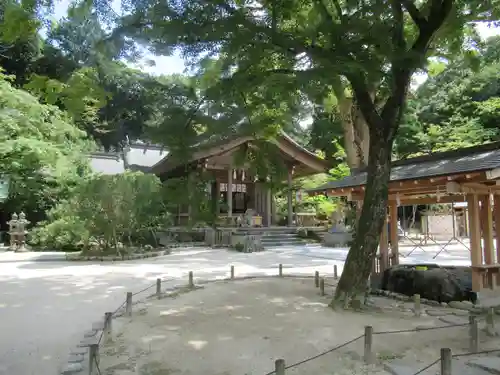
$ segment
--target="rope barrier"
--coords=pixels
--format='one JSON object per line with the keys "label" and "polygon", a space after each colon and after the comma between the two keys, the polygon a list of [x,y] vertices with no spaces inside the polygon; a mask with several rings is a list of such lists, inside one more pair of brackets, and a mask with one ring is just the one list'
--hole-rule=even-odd
{"label": "rope barrier", "polygon": [[[330,353],[342,348],[364,337],[364,333],[363,335],[358,336],[355,338],[328,350],[327,350],[316,355],[295,363],[291,365],[286,366],[285,369],[289,369],[295,367],[313,360]],[[270,372],[264,375],[271,375],[276,373],[275,369],[274,371]]]}
{"label": "rope barrier", "polygon": [[[287,369],[294,368],[340,349],[365,337],[365,333],[348,341],[300,361],[287,366],[284,368]],[[395,334],[434,330],[470,326],[469,322],[462,324],[456,324],[434,327],[425,327],[400,330],[380,331],[371,333],[374,335]],[[453,358],[467,356],[500,352],[500,349],[494,349],[478,352],[469,352],[452,355]],[[421,369],[413,375],[419,375],[440,361],[440,358]],[[139,291],[132,294],[132,296],[138,295],[158,285],[156,283],[146,287]],[[113,318],[117,312],[127,304],[125,300],[112,314]],[[101,373],[96,356],[94,359],[98,375],[101,375]],[[103,329],[97,343],[99,346],[105,333],[105,329]],[[160,280],[164,282],[174,281],[178,278],[166,278]],[[207,283],[221,281],[220,279],[202,281],[201,283]],[[271,371],[264,375],[271,375],[276,374],[276,370]],[[237,280],[241,278],[224,278],[223,280]],[[325,284],[325,286],[337,286],[334,284]],[[256,276],[257,277],[261,277],[264,275]],[[192,274],[190,271],[190,277]],[[167,288],[166,290],[171,290]]]}
{"label": "rope barrier", "polygon": [[423,331],[434,330],[442,329],[447,328],[460,327],[469,326],[469,323],[466,323],[462,324],[456,324],[443,326],[431,327],[425,327],[402,330],[385,331],[373,332],[373,335],[391,334],[406,333]]}
{"label": "rope barrier", "polygon": [[438,358],[438,359],[421,369],[414,374],[412,375],[418,375],[422,373],[430,368],[436,364],[440,361],[440,358]]}

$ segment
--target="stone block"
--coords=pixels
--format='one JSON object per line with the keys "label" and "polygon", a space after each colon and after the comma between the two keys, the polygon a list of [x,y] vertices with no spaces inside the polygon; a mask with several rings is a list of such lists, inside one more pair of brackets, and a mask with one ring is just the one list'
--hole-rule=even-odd
{"label": "stone block", "polygon": [[455,325],[468,324],[469,322],[468,318],[460,316],[452,315],[447,315],[439,317],[439,321],[440,320],[451,325]]}
{"label": "stone block", "polygon": [[85,357],[83,354],[70,354],[69,358],[68,359],[68,363],[78,363],[83,361]]}
{"label": "stone block", "polygon": [[81,347],[79,346],[74,348],[70,351],[71,356],[72,355],[84,355],[88,353],[88,348],[86,347]]}
{"label": "stone block", "polygon": [[72,375],[80,373],[83,371],[83,367],[81,363],[68,363],[63,369],[61,373],[61,375]]}
{"label": "stone block", "polygon": [[478,368],[488,372],[489,373],[494,374],[498,374],[500,375],[500,358],[498,357],[480,357],[482,358],[477,358],[470,360],[469,360],[467,364],[472,367]]}
{"label": "stone block", "polygon": [[432,316],[444,316],[449,314],[450,313],[444,310],[436,309],[426,309],[425,312],[426,310],[427,315]]}
{"label": "stone block", "polygon": [[84,333],[84,337],[87,338],[96,336],[97,332],[97,330],[90,330],[92,331],[88,331]]}
{"label": "stone block", "polygon": [[97,344],[99,340],[99,337],[97,336],[94,337],[86,338],[81,341],[77,346],[80,347],[87,347],[91,345],[92,344]]}

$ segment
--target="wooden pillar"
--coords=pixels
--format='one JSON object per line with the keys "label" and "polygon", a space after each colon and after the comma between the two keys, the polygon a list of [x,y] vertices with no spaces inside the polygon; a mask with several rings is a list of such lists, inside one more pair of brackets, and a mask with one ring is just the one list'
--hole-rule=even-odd
{"label": "wooden pillar", "polygon": [[216,180],[214,183],[214,195],[215,201],[214,205],[215,209],[215,214],[217,217],[220,213],[220,185],[219,181]]}
{"label": "wooden pillar", "polygon": [[472,277],[472,292],[480,292],[482,286],[481,273],[479,269],[474,267],[482,266],[482,253],[481,238],[480,223],[479,200],[477,194],[467,194],[467,201],[469,213],[469,227],[470,245],[471,255]]}
{"label": "wooden pillar", "polygon": [[388,268],[389,263],[388,254],[389,245],[388,240],[388,224],[387,215],[386,213],[384,223],[380,237],[379,245],[380,255],[380,271],[382,274],[384,270]]}
{"label": "wooden pillar", "polygon": [[293,168],[294,167],[290,167],[289,169],[288,167],[288,176],[287,182],[288,186],[287,195],[287,206],[288,222],[288,226],[292,226],[293,224],[293,203],[292,188]]}
{"label": "wooden pillar", "polygon": [[399,264],[399,254],[398,231],[398,206],[396,202],[392,202],[389,206],[390,226],[390,231],[391,253],[391,258],[392,262],[391,265],[395,265]]}
{"label": "wooden pillar", "polygon": [[269,228],[272,224],[272,208],[271,210],[272,202],[272,195],[271,188],[270,186],[266,186],[265,190],[266,196],[266,205],[265,203],[266,211],[266,223]]}
{"label": "wooden pillar", "polygon": [[[485,264],[490,265],[494,264],[494,254],[493,231],[493,227],[492,206],[491,201],[489,193],[488,195],[483,195],[480,197],[481,207],[481,230],[483,242],[483,248]],[[491,288],[494,287],[492,270],[488,269],[485,274],[486,278],[486,285]]]}
{"label": "wooden pillar", "polygon": [[[493,216],[495,224],[495,229],[494,234],[496,239],[495,244],[496,242],[496,258],[495,263],[499,264],[500,262],[500,195],[495,194],[494,196],[493,209]],[[498,273],[497,274],[497,280],[496,284],[500,286],[500,272]]]}
{"label": "wooden pillar", "polygon": [[232,216],[232,203],[233,183],[233,171],[232,164],[231,163],[228,170],[228,174],[227,195],[227,215],[230,219]]}

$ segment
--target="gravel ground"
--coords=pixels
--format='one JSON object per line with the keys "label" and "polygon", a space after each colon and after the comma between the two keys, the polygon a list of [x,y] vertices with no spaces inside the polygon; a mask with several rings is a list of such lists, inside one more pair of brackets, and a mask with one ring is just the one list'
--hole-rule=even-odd
{"label": "gravel ground", "polygon": [[[148,301],[146,311],[131,318],[117,318],[114,330],[114,342],[102,350],[100,367],[103,375],[118,375],[147,374],[151,375],[184,374],[226,375],[239,374],[263,375],[273,370],[275,360],[281,358],[289,365],[330,349],[363,334],[365,325],[372,325],[375,332],[410,329],[419,326],[444,325],[435,318],[430,316],[415,318],[411,312],[394,311],[354,313],[350,311],[334,311],[327,307],[328,297],[320,297],[311,280],[297,279],[257,279],[251,280],[210,284],[201,289],[172,298]],[[436,360],[440,347],[467,343],[467,331],[461,327],[443,330],[383,335],[374,335],[374,346],[379,362],[409,356],[425,363]],[[363,338],[350,345],[289,370],[286,374],[387,374],[381,365],[364,366],[359,356],[363,351]],[[395,302],[387,299],[388,304]]]}

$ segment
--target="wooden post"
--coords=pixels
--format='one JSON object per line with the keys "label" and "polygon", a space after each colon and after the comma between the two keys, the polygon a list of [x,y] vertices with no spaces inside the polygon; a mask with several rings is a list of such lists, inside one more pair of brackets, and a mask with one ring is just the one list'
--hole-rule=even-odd
{"label": "wooden post", "polygon": [[321,278],[320,281],[320,294],[321,296],[325,296],[325,282],[324,278]]}
{"label": "wooden post", "polygon": [[441,368],[441,375],[452,375],[452,353],[450,348],[441,348],[440,354],[441,354],[440,360]]}
{"label": "wooden post", "polygon": [[421,299],[419,294],[415,294],[413,297],[414,303],[414,312],[415,316],[420,317],[421,315]]}
{"label": "wooden post", "polygon": [[126,297],[126,304],[125,309],[126,307],[126,311],[125,311],[127,316],[131,316],[132,314],[132,292],[127,292]]}
{"label": "wooden post", "polygon": [[373,327],[371,326],[365,326],[364,345],[364,360],[366,364],[371,364],[372,362],[372,353],[373,333]]}
{"label": "wooden post", "polygon": [[[482,195],[480,200],[481,204],[481,219],[480,223],[482,236],[484,247],[483,251],[484,255],[485,264],[490,265],[494,264],[494,254],[493,231],[493,221],[492,208],[491,201],[489,193],[488,195]],[[490,270],[486,270],[486,281],[487,287],[492,288],[494,287],[493,274]]]}
{"label": "wooden post", "polygon": [[233,279],[235,278],[235,272],[234,265],[232,265],[230,269],[230,278]]}
{"label": "wooden post", "polygon": [[314,279],[315,283],[315,287],[319,288],[319,272],[317,271],[315,271],[315,275]]}
{"label": "wooden post", "polygon": [[99,346],[98,344],[90,344],[89,347],[89,375],[95,375],[96,373],[96,362],[98,358],[98,354]]}
{"label": "wooden post", "polygon": [[283,265],[281,264],[279,264],[279,276],[282,277],[283,275]]}
{"label": "wooden post", "polygon": [[111,339],[112,335],[112,312],[106,312],[104,315],[104,324],[103,333],[105,336],[105,341],[107,341]]}
{"label": "wooden post", "polygon": [[469,351],[475,353],[479,352],[479,330],[478,323],[476,317],[471,315],[469,318],[470,327],[469,328]]}
{"label": "wooden post", "polygon": [[159,277],[156,281],[156,295],[159,300],[161,297],[161,280]]}
{"label": "wooden post", "polygon": [[285,375],[285,363],[284,359],[279,359],[275,361],[275,374],[278,375]]}
{"label": "wooden post", "polygon": [[337,280],[338,278],[338,269],[337,265],[334,265],[334,279]]}
{"label": "wooden post", "polygon": [[188,277],[188,286],[191,288],[195,287],[194,286],[193,272],[191,271],[190,270]]}
{"label": "wooden post", "polygon": [[494,316],[495,318],[495,312],[493,307],[492,307],[488,309],[488,310],[486,318],[486,330],[487,334],[491,336],[495,336],[496,334]]}
{"label": "wooden post", "polygon": [[293,176],[293,166],[288,167],[287,182],[287,223],[289,227],[293,226],[293,200],[292,196],[293,192],[292,190]]}
{"label": "wooden post", "polygon": [[[496,248],[496,263],[500,263],[500,195],[496,194],[494,196],[494,202],[493,213],[495,224],[495,228]],[[496,281],[497,285],[500,285],[500,272],[498,273],[497,274],[497,279]]]}
{"label": "wooden post", "polygon": [[399,256],[398,221],[398,207],[397,202],[392,202],[389,207],[390,223],[390,239],[391,245],[390,243],[391,251],[391,266],[399,264]]}
{"label": "wooden post", "polygon": [[385,271],[384,270],[388,268],[388,250],[389,246],[388,239],[388,228],[387,213],[385,216],[384,224],[382,228],[379,245],[380,259],[380,272],[381,274]]}
{"label": "wooden post", "polygon": [[477,195],[473,194],[467,194],[467,201],[469,213],[469,229],[470,243],[471,255],[472,277],[472,292],[480,292],[482,284],[481,275],[478,269],[473,268],[482,265],[482,250],[480,228],[479,201]]}

